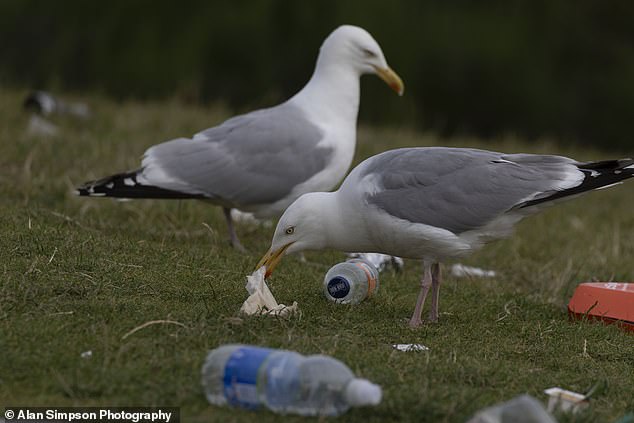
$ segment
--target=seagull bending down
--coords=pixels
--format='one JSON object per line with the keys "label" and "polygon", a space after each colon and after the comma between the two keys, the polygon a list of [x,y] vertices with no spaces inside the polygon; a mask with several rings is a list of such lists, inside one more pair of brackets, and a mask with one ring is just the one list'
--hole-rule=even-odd
{"label": "seagull bending down", "polygon": [[439,262],[464,256],[479,248],[489,241],[509,236],[515,224],[523,218],[559,201],[571,198],[588,191],[607,187],[634,176],[634,160],[626,159],[595,162],[579,162],[563,156],[523,154],[508,154],[472,149],[433,147],[390,150],[365,160],[350,173],[337,191],[329,193],[317,192],[303,195],[288,208],[279,220],[270,248],[257,267],[266,266],[268,277],[284,254],[306,250],[331,248],[349,252],[354,251],[375,252],[422,260],[423,270],[420,292],[409,325],[415,328],[421,324],[423,306],[430,287],[433,293],[429,321],[437,321],[440,280]]}
{"label": "seagull bending down", "polygon": [[279,216],[296,199],[306,192],[331,190],[343,179],[352,162],[356,141],[356,125],[360,94],[359,79],[362,74],[376,74],[401,96],[404,88],[402,81],[389,67],[379,45],[368,32],[359,27],[344,25],[332,32],[322,44],[313,75],[304,88],[287,101],[277,106],[234,117],[217,126],[198,133],[191,138],[179,138],[153,146],[146,151],[139,169],[118,174],[84,184],[78,190],[78,195],[100,197],[174,199],[201,199],[223,207],[232,246],[244,251],[235,232],[230,213],[232,208],[252,213],[258,218],[271,218]]}

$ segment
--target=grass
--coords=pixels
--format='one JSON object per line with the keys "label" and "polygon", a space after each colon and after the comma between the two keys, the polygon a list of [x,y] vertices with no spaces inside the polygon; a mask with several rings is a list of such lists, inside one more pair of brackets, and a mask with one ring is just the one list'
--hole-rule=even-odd
{"label": "grass", "polygon": [[[206,351],[220,344],[238,342],[332,355],[348,364],[354,372],[383,386],[384,400],[378,407],[352,410],[341,420],[354,422],[389,421],[463,422],[479,409],[526,392],[543,400],[542,390],[555,385],[583,392],[599,381],[607,386],[595,396],[589,411],[576,417],[561,416],[561,421],[609,422],[634,409],[634,337],[614,327],[568,320],[565,306],[577,283],[588,281],[629,281],[634,277],[634,183],[592,194],[554,208],[521,224],[514,238],[489,245],[464,263],[499,270],[499,278],[477,280],[446,278],[441,291],[441,323],[411,330],[406,325],[418,291],[419,263],[408,261],[402,274],[382,273],[379,295],[354,307],[328,304],[319,291],[325,269],[344,258],[339,252],[310,253],[308,258],[324,267],[308,266],[290,257],[283,261],[269,285],[280,302],[298,301],[302,315],[289,319],[242,317],[238,309],[246,296],[245,277],[268,247],[272,232],[271,228],[240,226],[239,234],[251,253],[240,254],[228,247],[221,210],[196,201],[141,201],[122,203],[73,197],[72,188],[83,181],[137,166],[139,157],[148,146],[219,123],[230,114],[221,107],[205,108],[170,102],[116,104],[104,98],[87,97],[96,116],[85,124],[60,119],[60,136],[42,139],[25,133],[28,118],[19,107],[25,92],[4,89],[0,101],[0,205],[0,352],[0,405],[59,406],[180,406],[184,421],[273,422],[280,418],[272,413],[211,407],[205,401],[198,376]],[[357,160],[389,148],[410,145],[458,145],[514,151],[561,153],[584,159],[602,159],[615,154],[565,148],[546,141],[529,143],[509,137],[492,140],[460,139],[445,141],[407,130],[360,128]],[[393,350],[389,344],[412,342],[428,345],[430,352],[404,353]],[[149,321],[165,319],[183,324],[153,324],[124,337],[130,331]],[[84,351],[92,351],[92,358],[81,358]],[[289,416],[288,421],[306,420]]]}

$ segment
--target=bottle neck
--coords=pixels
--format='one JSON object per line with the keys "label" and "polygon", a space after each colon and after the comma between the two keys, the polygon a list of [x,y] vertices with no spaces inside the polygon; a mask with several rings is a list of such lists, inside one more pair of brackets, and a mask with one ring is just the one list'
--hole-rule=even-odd
{"label": "bottle neck", "polygon": [[348,405],[352,407],[356,407],[372,405],[378,405],[382,398],[382,392],[381,387],[365,379],[357,378],[353,378],[346,386],[344,392],[344,396]]}

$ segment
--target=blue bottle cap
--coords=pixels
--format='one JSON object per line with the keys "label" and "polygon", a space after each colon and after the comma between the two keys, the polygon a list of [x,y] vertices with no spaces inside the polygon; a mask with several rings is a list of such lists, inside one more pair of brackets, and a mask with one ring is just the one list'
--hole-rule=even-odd
{"label": "blue bottle cap", "polygon": [[327,287],[328,292],[333,298],[340,299],[345,297],[349,294],[350,290],[350,285],[347,279],[340,276],[336,276],[328,282]]}

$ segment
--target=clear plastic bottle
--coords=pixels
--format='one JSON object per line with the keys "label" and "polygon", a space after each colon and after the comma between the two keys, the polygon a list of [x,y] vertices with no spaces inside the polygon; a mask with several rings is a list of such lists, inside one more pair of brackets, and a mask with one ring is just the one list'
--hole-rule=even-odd
{"label": "clear plastic bottle", "polygon": [[366,298],[373,295],[378,291],[379,285],[379,273],[376,267],[364,259],[355,258],[335,265],[326,273],[323,284],[324,294],[329,300],[340,303],[347,304],[358,304]]}
{"label": "clear plastic bottle", "polygon": [[273,411],[281,414],[292,413],[307,416],[336,416],[345,412],[351,407],[379,404],[381,397],[381,388],[364,379],[357,378],[345,364],[331,357],[320,355],[303,356],[295,352],[234,344],[219,347],[209,352],[202,369],[202,382],[207,399],[212,405],[230,405],[245,408],[256,409],[263,405]]}

